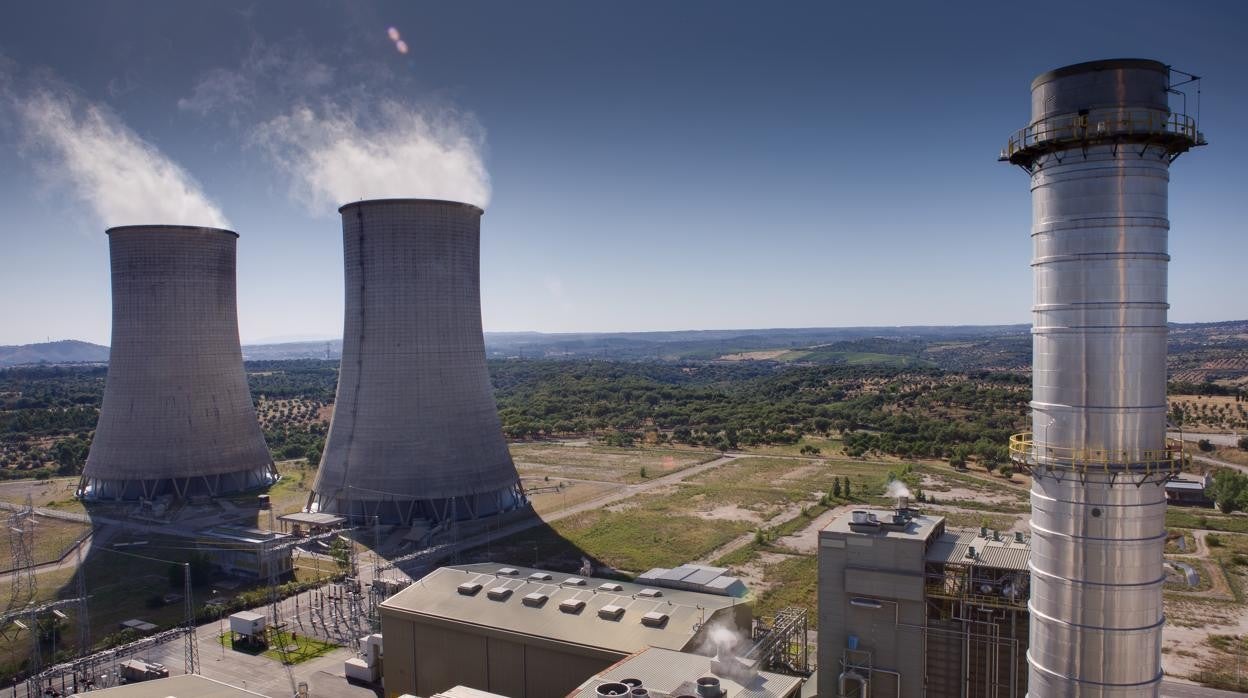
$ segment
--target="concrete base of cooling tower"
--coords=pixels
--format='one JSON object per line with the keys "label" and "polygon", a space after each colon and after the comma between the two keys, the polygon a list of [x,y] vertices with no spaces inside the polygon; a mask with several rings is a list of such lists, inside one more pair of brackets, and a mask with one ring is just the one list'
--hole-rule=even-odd
{"label": "concrete base of cooling tower", "polygon": [[314,492],[309,499],[309,511],[318,511],[346,516],[350,518],[387,524],[408,525],[423,521],[435,525],[456,522],[469,522],[496,517],[513,511],[526,511],[531,507],[519,483],[491,492],[437,499],[393,499],[368,498],[364,494],[340,492],[323,494]]}
{"label": "concrete base of cooling tower", "polygon": [[84,476],[80,481],[76,494],[79,499],[90,501],[139,501],[169,495],[177,499],[187,499],[197,497],[214,497],[268,486],[277,482],[279,476],[274,466],[270,464],[260,468],[219,474],[145,479],[104,479]]}

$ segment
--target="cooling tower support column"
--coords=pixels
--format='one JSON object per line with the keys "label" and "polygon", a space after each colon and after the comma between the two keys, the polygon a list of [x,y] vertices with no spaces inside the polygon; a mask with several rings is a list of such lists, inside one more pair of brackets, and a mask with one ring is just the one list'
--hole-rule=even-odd
{"label": "cooling tower support column", "polygon": [[345,274],[345,312],[344,339],[334,416],[309,505],[311,509],[404,524],[422,520],[434,524],[481,518],[528,506],[503,435],[486,365],[480,310],[479,270],[480,208],[462,203],[432,200],[403,199],[363,201],[342,206]]}
{"label": "cooling tower support column", "polygon": [[1156,61],[1125,59],[1078,64],[1043,74],[1032,83],[1032,122],[1012,139],[1000,158],[1028,170],[1032,184],[1034,262],[1032,432],[1012,438],[1011,454],[1032,473],[1032,575],[1029,695],[1037,698],[1157,696],[1162,675],[1161,658],[1165,481],[1179,470],[1181,455],[1166,445],[1167,188],[1170,162],[1203,141],[1192,118],[1169,110],[1170,69]]}
{"label": "cooling tower support column", "polygon": [[181,498],[200,495],[212,496],[273,483],[277,475],[257,420],[244,371],[238,333],[235,279],[236,233],[222,229],[178,226],[130,226],[108,229],[112,278],[112,337],[106,386],[99,419],[77,494],[84,499],[109,500],[147,499],[166,494]]}

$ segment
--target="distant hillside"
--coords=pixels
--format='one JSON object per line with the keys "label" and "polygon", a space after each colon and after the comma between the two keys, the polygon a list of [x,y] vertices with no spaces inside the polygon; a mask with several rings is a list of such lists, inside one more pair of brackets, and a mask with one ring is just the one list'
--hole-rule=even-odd
{"label": "distant hillside", "polygon": [[76,340],[62,340],[60,341],[10,346],[0,346],[0,367],[46,363],[52,364],[75,363],[98,363],[107,362],[109,354],[109,347]]}

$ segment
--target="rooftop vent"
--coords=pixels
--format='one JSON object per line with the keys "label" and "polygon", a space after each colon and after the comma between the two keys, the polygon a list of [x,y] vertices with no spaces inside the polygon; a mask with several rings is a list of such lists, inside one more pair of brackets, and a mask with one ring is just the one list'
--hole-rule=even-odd
{"label": "rooftop vent", "polygon": [[563,585],[583,586],[587,585],[585,579],[578,577],[569,577],[563,581]]}
{"label": "rooftop vent", "polygon": [[603,683],[597,687],[595,693],[598,698],[608,698],[618,696],[627,696],[631,690],[631,687],[621,682]]}
{"label": "rooftop vent", "polygon": [[968,550],[966,554],[966,558],[971,559],[976,559],[977,555],[976,550],[974,546],[968,546]]}
{"label": "rooftop vent", "polygon": [[609,620],[618,621],[623,615],[625,611],[624,607],[613,604],[609,604],[598,609],[598,617]]}
{"label": "rooftop vent", "polygon": [[542,572],[536,572],[529,575],[528,578],[529,581],[552,581],[552,575]]}
{"label": "rooftop vent", "polygon": [[650,588],[645,588],[640,590],[637,595],[642,597],[649,598],[655,598],[663,596],[663,594],[661,590]]}
{"label": "rooftop vent", "polygon": [[697,679],[697,689],[698,695],[702,698],[718,698],[721,694],[720,682],[718,678],[711,676],[705,676]]}
{"label": "rooftop vent", "polygon": [[1014,533],[1014,537],[1015,543],[1020,543],[1020,544],[1025,542],[1023,532],[1019,531]]}
{"label": "rooftop vent", "polygon": [[573,599],[567,599],[559,603],[559,608],[562,612],[572,614],[578,614],[583,610],[586,604],[585,600]]}
{"label": "rooftop vent", "polygon": [[509,588],[500,586],[491,589],[486,593],[489,599],[497,601],[504,601],[508,599],[514,591]]}
{"label": "rooftop vent", "polygon": [[475,582],[464,582],[466,583],[459,584],[457,588],[459,594],[469,596],[474,596],[483,588],[482,584]]}
{"label": "rooftop vent", "polygon": [[534,607],[542,607],[550,597],[546,594],[534,592],[534,593],[530,593],[523,597],[522,602],[525,606]]}
{"label": "rooftop vent", "polygon": [[506,567],[498,569],[497,575],[517,576],[520,572],[515,568]]}
{"label": "rooftop vent", "polygon": [[598,586],[598,591],[613,592],[622,592],[623,590],[622,585],[615,583],[604,583]]}
{"label": "rooftop vent", "polygon": [[648,627],[661,627],[665,626],[669,618],[669,614],[653,611],[644,614],[641,619],[641,623]]}

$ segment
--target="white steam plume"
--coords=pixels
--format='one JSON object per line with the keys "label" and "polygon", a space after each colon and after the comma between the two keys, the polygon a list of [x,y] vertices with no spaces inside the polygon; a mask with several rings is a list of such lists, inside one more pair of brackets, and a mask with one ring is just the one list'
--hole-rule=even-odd
{"label": "white steam plume", "polygon": [[36,169],[51,181],[67,185],[91,208],[105,226],[133,224],[178,224],[229,228],[229,222],[218,207],[208,199],[192,176],[125,125],[118,116],[103,106],[86,102],[67,89],[40,87],[23,94],[10,93],[8,97],[21,131],[21,150],[29,157],[36,159]]}
{"label": "white steam plume", "polygon": [[291,177],[293,197],[319,214],[355,200],[381,198],[438,198],[467,202],[484,208],[490,202],[490,180],[482,158],[483,130],[472,116],[451,109],[433,110],[415,109],[391,100],[381,100],[364,112],[345,108],[328,102],[318,109],[304,105],[267,121],[257,126],[251,138]]}
{"label": "white steam plume", "polygon": [[894,480],[889,482],[885,492],[885,496],[890,498],[905,497],[909,498],[913,496],[908,488],[901,480]]}

